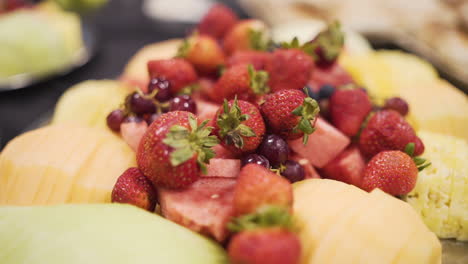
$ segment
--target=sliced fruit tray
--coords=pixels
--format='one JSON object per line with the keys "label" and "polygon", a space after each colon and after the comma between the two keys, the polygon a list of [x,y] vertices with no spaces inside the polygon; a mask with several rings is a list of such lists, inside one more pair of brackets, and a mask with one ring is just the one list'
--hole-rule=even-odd
{"label": "sliced fruit tray", "polygon": [[[0,154],[0,204],[10,206],[0,208],[0,245],[7,249],[0,257],[0,263],[20,263],[33,258],[52,263],[74,262],[136,263],[158,259],[165,263],[439,263],[467,263],[466,242],[468,236],[467,165],[468,98],[464,94],[439,77],[432,66],[415,56],[397,51],[374,51],[366,41],[357,35],[344,32],[336,21],[305,42],[296,37],[284,42],[270,37],[270,28],[258,19],[239,20],[229,8],[217,4],[204,17],[194,32],[182,40],[170,40],[146,46],[133,57],[118,80],[92,80],[73,86],[60,98],[49,124],[14,138]],[[38,244],[45,237],[49,242],[48,249]],[[50,247],[61,254],[48,254]],[[74,248],[87,251],[86,257]],[[68,205],[104,203],[100,205]]]}

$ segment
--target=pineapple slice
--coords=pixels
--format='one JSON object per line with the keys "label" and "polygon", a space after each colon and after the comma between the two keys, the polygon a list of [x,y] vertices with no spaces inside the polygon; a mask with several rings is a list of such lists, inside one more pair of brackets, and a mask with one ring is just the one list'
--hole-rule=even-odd
{"label": "pineapple slice", "polygon": [[439,79],[436,70],[428,63],[416,56],[397,51],[378,51],[364,55],[356,56],[345,55],[341,56],[340,63],[347,69],[358,84],[367,88],[374,102],[378,104],[383,104],[385,99],[394,96],[399,96],[407,100],[410,106],[410,113],[408,119],[415,129],[427,130],[456,136],[468,139],[468,97],[463,93],[445,81]]}
{"label": "pineapple slice", "polygon": [[125,98],[130,92],[130,88],[121,82],[110,80],[90,80],[78,84],[68,89],[60,98],[56,106],[54,115],[52,120],[52,124],[70,123],[84,125],[84,126],[104,128],[107,129],[106,120],[107,115],[113,110],[118,108],[124,102]]}
{"label": "pineapple slice", "polygon": [[432,166],[428,167],[418,175],[418,180],[415,189],[404,198],[421,216],[427,226],[441,238],[454,238],[465,241],[468,239],[468,165],[466,162],[468,159],[468,141],[451,136],[434,133],[426,131],[420,131],[419,135],[426,144],[425,158],[432,162]]}
{"label": "pineapple slice", "polygon": [[339,62],[351,75],[358,84],[367,89],[370,94],[373,101],[378,104],[383,104],[385,99],[394,95],[396,91],[388,74],[390,71],[389,66],[382,62],[375,52],[372,52],[355,56],[344,53],[341,57]]}
{"label": "pineapple slice", "polygon": [[378,60],[387,65],[387,66],[390,71],[386,73],[390,76],[391,82],[398,87],[403,86],[410,83],[416,84],[422,81],[429,81],[438,79],[438,74],[434,67],[428,62],[414,55],[400,51],[382,50],[375,53]]}
{"label": "pineapple slice", "polygon": [[110,202],[110,196],[114,183],[125,169],[136,165],[134,153],[123,141],[111,133],[101,129],[82,127],[74,125],[54,125],[28,132],[14,139],[8,144],[0,155],[0,205],[31,205],[58,204],[70,202],[75,203],[97,203]]}
{"label": "pineapple slice", "polygon": [[447,82],[439,79],[439,80],[422,81],[415,84],[409,84],[406,86],[398,87],[398,94],[409,102],[411,115],[416,121],[420,130],[426,130],[439,133],[446,134],[462,138],[468,140],[468,97],[462,92]]}

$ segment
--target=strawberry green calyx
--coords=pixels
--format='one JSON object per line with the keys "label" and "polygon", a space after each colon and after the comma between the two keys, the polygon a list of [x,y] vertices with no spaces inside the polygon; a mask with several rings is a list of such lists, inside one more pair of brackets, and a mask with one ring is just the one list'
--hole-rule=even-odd
{"label": "strawberry green calyx", "polygon": [[238,217],[231,220],[228,224],[228,229],[233,232],[240,232],[246,230],[253,230],[261,228],[276,227],[281,227],[290,230],[294,230],[293,218],[287,208],[278,206],[274,206],[270,205],[259,208],[256,212]]}
{"label": "strawberry green calyx", "polygon": [[[189,38],[185,38],[178,48],[177,52],[175,57],[179,58],[183,58],[187,57],[187,55],[190,49],[190,43]],[[199,33],[195,32],[194,35],[198,34]]]}
{"label": "strawberry green calyx", "polygon": [[197,83],[193,83],[195,84],[188,85],[182,88],[177,94],[180,95],[190,95],[194,92],[200,89],[200,85]]}
{"label": "strawberry green calyx", "polygon": [[423,170],[431,165],[431,162],[429,162],[425,159],[417,156],[415,158],[414,154],[415,148],[415,143],[412,142],[407,144],[404,150],[405,153],[412,157],[418,169],[418,171],[422,171]]}
{"label": "strawberry green calyx", "polygon": [[301,45],[297,37],[294,37],[291,42],[282,42],[280,43],[280,47],[286,49],[293,49],[291,48],[298,49],[303,49],[306,44],[305,45]]}
{"label": "strawberry green calyx", "polygon": [[246,67],[248,67],[248,72],[250,79],[250,86],[252,90],[255,94],[260,95],[266,94],[270,92],[270,89],[267,84],[269,79],[269,74],[265,71],[256,71],[252,65],[253,64],[250,64]]}
{"label": "strawberry green calyx", "polygon": [[329,24],[327,29],[318,34],[315,40],[311,43],[311,47],[314,52],[317,48],[321,50],[321,55],[328,61],[332,61],[336,59],[339,55],[341,51],[344,44],[344,34],[338,21],[332,22],[334,23]]}
{"label": "strawberry green calyx", "polygon": [[264,32],[260,30],[256,30],[250,29],[248,33],[248,34],[250,45],[254,50],[265,51],[268,49],[269,44],[267,40],[266,39]]}
{"label": "strawberry green calyx", "polygon": [[196,155],[198,164],[204,174],[206,171],[206,165],[210,159],[214,157],[215,153],[212,149],[213,146],[220,144],[216,136],[210,135],[213,128],[214,127],[206,126],[209,120],[205,120],[199,126],[196,119],[193,115],[189,115],[189,121],[190,129],[180,125],[176,125],[172,126],[163,141],[165,144],[175,149],[170,155],[170,161],[172,166],[177,166],[189,160]]}
{"label": "strawberry green calyx", "polygon": [[219,134],[222,139],[224,139],[227,145],[233,145],[238,148],[242,149],[244,145],[243,137],[252,137],[256,136],[255,132],[248,126],[241,123],[249,119],[249,115],[243,114],[238,104],[237,97],[236,97],[231,107],[230,108],[228,102],[225,98],[223,105],[223,112],[218,115],[216,122],[220,129]]}
{"label": "strawberry green calyx", "polygon": [[293,114],[300,117],[299,123],[294,127],[293,132],[296,133],[301,130],[304,134],[303,139],[303,144],[306,144],[308,140],[308,136],[313,133],[315,129],[312,125],[316,118],[320,110],[318,103],[313,99],[309,97],[306,97],[303,102],[304,103],[292,111],[292,115]]}

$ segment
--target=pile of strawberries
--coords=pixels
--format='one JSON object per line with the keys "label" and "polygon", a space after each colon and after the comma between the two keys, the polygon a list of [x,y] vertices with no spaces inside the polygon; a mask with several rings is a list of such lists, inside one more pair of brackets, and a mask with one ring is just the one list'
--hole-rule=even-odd
{"label": "pile of strawberries", "polygon": [[[358,87],[347,72],[336,62],[345,41],[338,23],[332,24],[311,41],[301,45],[296,38],[290,43],[273,43],[268,36],[268,28],[263,22],[254,19],[240,20],[227,6],[215,5],[180,47],[177,58],[151,61],[147,64],[151,80],[148,87],[142,87],[141,97],[150,98],[157,107],[142,116],[151,115],[151,119],[141,118],[135,122],[146,122],[149,126],[139,137],[136,147],[138,168],[130,168],[119,177],[112,194],[112,202],[129,203],[150,211],[156,211],[168,219],[226,244],[232,263],[299,263],[301,248],[290,214],[293,202],[292,182],[321,176],[346,182],[368,191],[379,188],[393,195],[406,194],[414,188],[418,170],[428,166],[422,158],[414,157],[423,153],[424,145],[404,118],[408,111],[408,105],[401,98],[390,98],[383,107],[374,105],[365,89]],[[181,94],[188,96],[196,106],[193,111],[159,107]],[[124,124],[119,129],[125,133]],[[164,81],[162,86],[154,85]]]}

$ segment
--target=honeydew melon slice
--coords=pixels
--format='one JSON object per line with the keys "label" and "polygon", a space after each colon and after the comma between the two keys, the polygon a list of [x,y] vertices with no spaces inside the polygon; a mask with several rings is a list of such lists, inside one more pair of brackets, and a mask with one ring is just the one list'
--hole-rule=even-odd
{"label": "honeydew melon slice", "polygon": [[67,205],[43,207],[0,207],[0,264],[16,264],[20,263],[37,264],[87,264],[91,263],[108,264],[150,263],[195,264],[215,264],[228,263],[223,249],[213,242],[193,232],[156,215],[129,205],[117,204],[99,204],[94,205]]}

